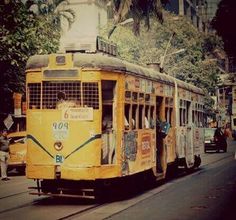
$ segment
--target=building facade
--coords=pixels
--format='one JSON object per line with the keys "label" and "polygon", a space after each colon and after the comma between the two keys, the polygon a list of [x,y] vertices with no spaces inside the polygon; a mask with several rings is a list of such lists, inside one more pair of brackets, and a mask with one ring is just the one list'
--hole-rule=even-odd
{"label": "building facade", "polygon": [[207,32],[207,22],[208,24],[207,11],[208,5],[206,0],[172,0],[166,5],[165,9],[175,14],[182,16],[186,16],[193,24],[198,30],[203,32]]}
{"label": "building facade", "polygon": [[69,29],[67,22],[65,21],[62,22],[62,36],[60,42],[60,52],[71,51],[81,51],[94,52],[96,49],[96,38],[99,34],[99,29],[107,24],[107,7],[105,1],[93,0],[68,0],[70,4],[65,6],[73,10],[76,16],[75,21]]}

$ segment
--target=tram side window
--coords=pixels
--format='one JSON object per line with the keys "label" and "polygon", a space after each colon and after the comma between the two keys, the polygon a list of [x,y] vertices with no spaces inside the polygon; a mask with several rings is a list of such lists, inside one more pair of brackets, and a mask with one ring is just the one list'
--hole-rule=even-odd
{"label": "tram side window", "polygon": [[200,115],[200,127],[203,127],[204,122],[203,119],[203,112],[201,112]]}
{"label": "tram side window", "polygon": [[203,105],[199,105],[199,122],[198,126],[201,127],[203,127],[204,122],[203,111]]}
{"label": "tram side window", "polygon": [[144,106],[143,105],[139,105],[139,124],[138,128],[140,129],[144,128],[143,124],[143,120],[144,116],[143,118],[143,112]]}
{"label": "tram side window", "polygon": [[195,120],[195,124],[198,128],[199,121],[198,123],[198,111],[197,104],[195,104],[195,115],[194,113]]}
{"label": "tram side window", "polygon": [[182,120],[183,112],[182,114],[183,110],[182,105],[182,101],[180,98],[179,103],[179,125],[182,126],[183,124],[183,118]]}
{"label": "tram side window", "polygon": [[172,122],[173,106],[173,99],[171,98],[166,98],[165,103],[166,104],[165,107],[165,118],[166,122],[168,122],[171,126]]}
{"label": "tram side window", "polygon": [[155,107],[153,106],[151,106],[150,113],[150,128],[154,129],[155,127]]}
{"label": "tram side window", "polygon": [[194,110],[192,110],[192,123],[195,124],[194,114]]}
{"label": "tram side window", "polygon": [[138,96],[138,93],[137,92],[133,92],[132,95],[132,100],[135,102],[137,102],[138,97],[137,99]]}
{"label": "tram side window", "polygon": [[125,130],[129,130],[130,128],[130,113],[131,105],[129,104],[125,104],[125,121],[124,126],[125,124]]}
{"label": "tram side window", "polygon": [[182,100],[180,100],[180,112],[179,110],[180,114],[180,119],[179,117],[180,121],[180,126],[185,126],[187,122],[186,118],[187,118],[186,103],[186,101]]}
{"label": "tram side window", "polygon": [[179,111],[179,123],[181,127],[182,125],[182,108],[180,108]]}
{"label": "tram side window", "polygon": [[183,112],[183,125],[186,125],[186,109],[184,107]]}
{"label": "tram side window", "polygon": [[137,127],[137,118],[138,108],[137,104],[133,104],[132,107],[132,120],[131,118],[132,124],[132,129],[136,129]]}
{"label": "tram side window", "polygon": [[144,124],[145,128],[150,128],[150,107],[151,106],[147,105],[145,107],[145,113]]}
{"label": "tram side window", "polygon": [[102,130],[107,130],[112,129],[112,106],[110,105],[105,105],[103,106],[102,115]]}
{"label": "tram side window", "polygon": [[113,128],[113,111],[114,99],[114,95],[116,83],[115,81],[109,81],[103,80],[102,83],[102,121],[102,126],[103,130],[105,130]]}

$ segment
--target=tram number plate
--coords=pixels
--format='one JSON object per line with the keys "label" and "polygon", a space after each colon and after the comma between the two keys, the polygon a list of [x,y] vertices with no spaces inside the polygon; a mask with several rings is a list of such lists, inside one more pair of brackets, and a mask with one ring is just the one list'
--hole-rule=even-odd
{"label": "tram number plate", "polygon": [[62,164],[64,160],[64,157],[61,155],[55,155],[55,164]]}
{"label": "tram number plate", "polygon": [[69,126],[68,122],[58,121],[59,122],[54,122],[52,125],[52,130],[54,139],[57,140],[63,140],[67,138],[69,134]]}

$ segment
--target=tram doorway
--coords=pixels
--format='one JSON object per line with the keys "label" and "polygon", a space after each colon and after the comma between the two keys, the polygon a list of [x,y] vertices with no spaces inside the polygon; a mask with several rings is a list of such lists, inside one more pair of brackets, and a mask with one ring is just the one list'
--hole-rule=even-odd
{"label": "tram doorway", "polygon": [[102,80],[101,87],[102,85],[102,126],[101,124],[102,130],[102,154],[101,163],[104,164],[111,164],[115,163],[115,144],[116,130],[117,132],[116,125],[116,119],[115,114],[117,102],[116,99],[117,99],[116,86],[116,81],[110,80]]}
{"label": "tram doorway", "polygon": [[164,98],[159,96],[157,96],[156,99],[156,169],[157,173],[163,173],[166,168],[166,153],[164,147],[164,142],[163,137],[160,131],[161,125],[161,124],[165,119],[164,120],[165,113]]}

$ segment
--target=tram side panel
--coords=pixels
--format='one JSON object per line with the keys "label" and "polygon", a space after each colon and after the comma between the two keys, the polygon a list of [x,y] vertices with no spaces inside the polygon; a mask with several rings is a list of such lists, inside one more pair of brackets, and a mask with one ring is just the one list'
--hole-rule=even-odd
{"label": "tram side panel", "polygon": [[199,96],[195,101],[194,97],[199,95],[180,89],[178,100],[177,110],[178,112],[177,117],[178,115],[177,121],[178,119],[176,130],[176,144],[177,154],[180,166],[184,166],[188,168],[200,165],[200,155],[203,148],[203,144],[204,130],[202,127],[203,114],[202,112],[203,104],[202,106]]}
{"label": "tram side panel", "polygon": [[151,80],[146,79],[135,76],[129,75],[125,75],[123,80],[124,84],[123,86],[124,90],[122,104],[123,102],[123,117],[122,146],[122,150],[121,155],[122,163],[121,167],[123,176],[126,176],[135,174],[149,170],[152,170],[156,165],[156,143],[155,126],[152,124],[154,120],[155,102],[154,94],[152,94],[152,84]]}

